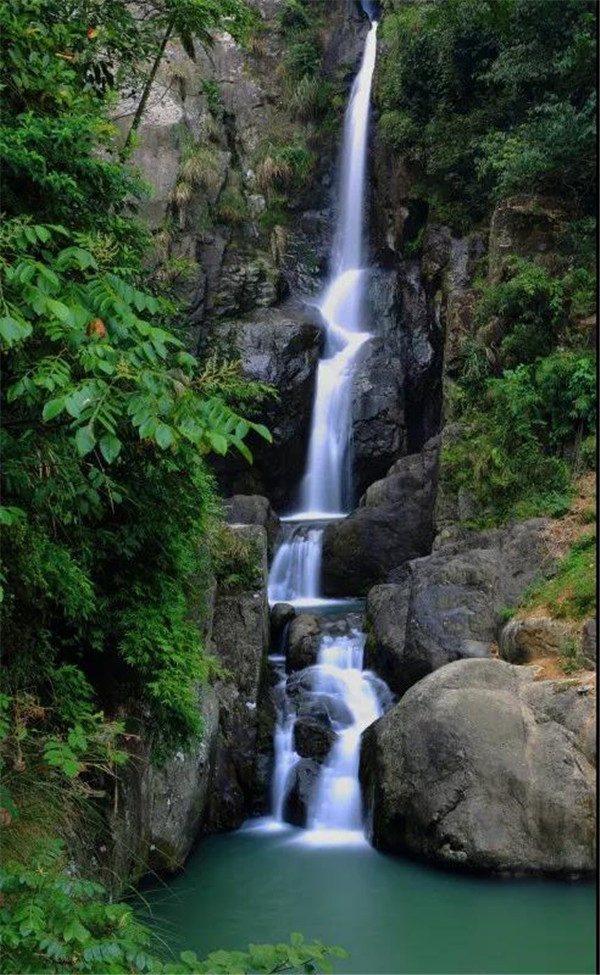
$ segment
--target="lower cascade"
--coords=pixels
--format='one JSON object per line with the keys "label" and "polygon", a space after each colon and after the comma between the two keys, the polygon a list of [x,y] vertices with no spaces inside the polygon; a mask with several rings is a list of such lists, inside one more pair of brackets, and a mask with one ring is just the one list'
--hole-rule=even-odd
{"label": "lower cascade", "polygon": [[[290,603],[297,611],[313,610],[323,619],[336,613],[336,623],[324,624],[319,636],[315,663],[286,677],[283,656],[271,658],[282,670],[277,692],[278,700],[272,806],[274,820],[307,826],[307,836],[326,843],[349,838],[362,840],[362,802],[358,775],[361,733],[381,715],[390,696],[387,686],[373,674],[363,670],[365,634],[352,615],[343,616],[347,600],[327,600],[321,593],[321,562],[324,525],[345,515],[352,502],[351,465],[351,405],[353,376],[360,352],[370,336],[363,324],[363,296],[366,272],[362,267],[362,226],[370,93],[375,61],[377,22],[373,21],[366,41],[362,64],[354,84],[346,113],[341,163],[341,188],[338,221],[332,252],[332,275],[318,307],[326,326],[323,356],[319,363],[306,470],[300,487],[301,511],[284,519],[283,535],[274,559],[269,579],[269,601]],[[312,755],[296,740],[303,727],[319,737],[319,747]],[[302,812],[287,809],[295,791]]]}

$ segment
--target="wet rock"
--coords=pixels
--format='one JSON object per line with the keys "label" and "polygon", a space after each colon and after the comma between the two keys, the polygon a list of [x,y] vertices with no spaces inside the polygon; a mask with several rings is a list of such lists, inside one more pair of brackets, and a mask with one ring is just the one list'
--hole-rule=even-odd
{"label": "wet rock", "polygon": [[274,511],[268,499],[259,495],[235,495],[225,500],[225,514],[228,524],[260,525],[266,529],[269,555],[273,552],[280,526],[279,518]]}
{"label": "wet rock", "polygon": [[320,692],[301,697],[297,712],[299,719],[308,718],[318,721],[329,728],[341,728],[350,726],[355,721],[348,706],[340,697]]}
{"label": "wet rock", "polygon": [[460,659],[489,657],[499,631],[501,610],[517,602],[522,592],[540,575],[547,563],[544,529],[547,523],[542,519],[532,519],[500,530],[462,533],[459,538],[437,548],[430,556],[412,561],[405,566],[397,583],[375,587],[370,591],[367,604],[368,637],[366,651],[367,663],[387,680],[393,692],[399,695],[433,670]]}
{"label": "wet rock", "polygon": [[403,585],[386,584],[372,587],[367,597],[366,617],[367,638],[365,648],[365,666],[377,673],[394,693],[399,693],[413,683],[407,671],[407,662],[405,656],[406,632],[410,598],[410,588],[408,584]]}
{"label": "wet rock", "polygon": [[437,461],[437,452],[433,443],[430,448],[421,453],[402,458],[393,465],[385,479],[372,485],[361,500],[361,506],[344,520],[327,526],[324,536],[323,553],[323,583],[325,595],[344,596],[352,594],[365,594],[371,586],[384,581],[393,570],[407,561],[430,552],[433,535],[433,510]]}
{"label": "wet rock", "polygon": [[271,609],[270,615],[271,627],[271,650],[284,652],[285,648],[283,642],[284,633],[289,624],[295,616],[296,612],[293,606],[287,603],[277,603]]}
{"label": "wet rock", "polygon": [[301,671],[315,664],[317,660],[318,646],[320,638],[320,629],[319,622],[316,617],[305,614],[296,615],[291,621],[288,632],[286,655],[286,668],[288,672]]}
{"label": "wet rock", "polygon": [[267,400],[261,408],[261,420],[269,429],[273,438],[273,445],[266,444],[260,437],[250,437],[249,444],[254,456],[253,466],[232,454],[215,463],[221,482],[229,494],[262,494],[278,505],[283,505],[297,485],[303,470],[313,399],[320,339],[320,330],[316,324],[292,319],[279,310],[270,310],[259,317],[221,326],[215,330],[215,341],[224,348],[237,350],[241,359],[243,372],[248,377],[274,386],[280,395],[277,401]]}
{"label": "wet rock", "polygon": [[463,660],[438,670],[411,688],[398,704],[364,733],[361,757],[361,775],[373,843],[378,849],[421,856],[447,866],[498,873],[528,873],[587,874],[595,870],[595,772],[575,734],[546,707],[551,687],[540,701],[529,695],[534,676],[531,670],[499,661]]}
{"label": "wet rock", "polygon": [[296,764],[291,771],[289,779],[289,787],[283,806],[283,819],[292,825],[303,827],[307,825],[308,812],[314,796],[321,768],[320,763],[310,758],[302,758]]}
{"label": "wet rock", "polygon": [[302,758],[309,758],[322,762],[328,755],[337,736],[333,730],[319,721],[303,718],[296,721],[294,728],[294,749]]}

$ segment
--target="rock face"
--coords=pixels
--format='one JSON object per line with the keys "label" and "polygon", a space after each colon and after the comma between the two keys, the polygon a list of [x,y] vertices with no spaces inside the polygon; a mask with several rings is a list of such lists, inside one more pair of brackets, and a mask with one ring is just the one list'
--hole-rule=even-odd
{"label": "rock face", "polygon": [[433,535],[433,511],[437,462],[436,442],[432,441],[422,453],[401,458],[390,469],[385,479],[372,485],[361,500],[361,506],[344,520],[327,526],[323,546],[323,584],[326,595],[341,596],[366,593],[371,586],[386,579],[392,571],[407,561],[430,552]]}
{"label": "rock face", "polygon": [[473,533],[461,541],[443,546],[430,556],[410,562],[405,568],[405,577],[402,582],[374,587],[369,593],[367,606],[368,634],[366,663],[383,676],[395,693],[400,694],[431,670],[457,659],[489,655],[499,627],[499,610],[513,602],[535,576],[543,559],[542,521],[534,520],[503,531]]}
{"label": "rock face", "polygon": [[239,826],[247,814],[253,792],[253,781],[257,734],[257,706],[264,666],[269,645],[269,623],[267,593],[267,553],[266,530],[260,526],[244,526],[234,529],[262,551],[262,583],[255,591],[217,592],[212,634],[214,651],[227,672],[227,678],[216,683],[216,691],[219,704],[219,732],[211,778],[210,797],[204,825],[207,830],[231,829]]}
{"label": "rock face", "polygon": [[586,620],[583,626],[581,639],[582,645],[582,654],[588,665],[596,669],[597,665],[597,620],[594,618]]}
{"label": "rock face", "polygon": [[219,477],[232,493],[265,494],[278,505],[284,505],[293,487],[299,481],[304,465],[313,399],[320,340],[320,331],[317,325],[286,316],[283,312],[273,311],[250,320],[219,326],[216,331],[217,340],[224,349],[236,348],[239,353],[244,374],[249,378],[274,386],[278,393],[278,400],[267,400],[261,409],[260,420],[269,428],[273,438],[273,445],[268,445],[258,437],[252,437],[250,444],[255,462],[250,466],[242,457],[228,456],[216,465]]}
{"label": "rock face", "polygon": [[270,612],[271,630],[271,649],[274,651],[283,652],[285,648],[284,643],[284,634],[289,625],[296,615],[296,611],[293,605],[286,603],[277,603],[272,607]]}
{"label": "rock face", "polygon": [[367,611],[368,638],[366,648],[366,665],[376,670],[387,682],[394,693],[401,695],[416,682],[432,671],[454,661],[465,658],[489,657],[500,630],[500,610],[517,602],[520,595],[539,574],[545,561],[544,519],[533,519],[504,529],[467,534],[460,540],[443,545],[427,557],[411,561],[404,567],[403,578],[398,583],[374,587],[368,594]]}
{"label": "rock face", "polygon": [[498,661],[470,660],[453,663],[421,680],[392,709],[364,733],[361,757],[361,775],[373,842],[378,849],[414,854],[451,867],[506,873],[584,874],[595,870],[595,772],[586,746],[585,727],[593,717],[593,695],[572,694],[566,682],[535,682],[533,672]]}
{"label": "rock face", "polygon": [[518,196],[505,200],[497,206],[493,214],[490,229],[489,264],[489,282],[496,285],[501,279],[506,257],[515,255],[541,261],[556,245],[556,237],[565,214],[559,201],[540,197]]}
{"label": "rock face", "polygon": [[199,700],[203,731],[201,741],[186,753],[178,752],[163,767],[157,768],[152,762],[147,738],[140,737],[130,744],[131,758],[121,773],[116,788],[116,798],[109,816],[111,848],[107,855],[111,864],[107,876],[102,875],[107,864],[93,850],[92,861],[110,888],[118,891],[123,878],[139,879],[147,870],[170,873],[180,868],[188,855],[201,827],[208,802],[212,763],[219,733],[219,706],[214,688],[205,687]]}
{"label": "rock face", "polygon": [[236,495],[225,500],[226,518],[229,524],[260,525],[266,529],[269,555],[272,555],[280,526],[279,518],[274,512],[268,499],[258,495]]}

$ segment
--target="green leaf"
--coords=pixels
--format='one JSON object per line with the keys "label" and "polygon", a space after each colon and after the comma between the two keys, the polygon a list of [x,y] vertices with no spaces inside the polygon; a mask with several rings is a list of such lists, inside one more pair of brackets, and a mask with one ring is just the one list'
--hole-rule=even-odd
{"label": "green leaf", "polygon": [[0,523],[9,526],[26,518],[26,512],[21,508],[14,506],[0,506]]}
{"label": "green leaf", "polygon": [[17,342],[22,341],[30,335],[32,331],[32,327],[30,323],[24,321],[20,321],[10,316],[5,316],[0,318],[0,336],[9,346]]}
{"label": "green leaf", "polygon": [[163,423],[158,423],[154,436],[156,442],[163,450],[173,445],[174,441],[174,436],[171,427]]}
{"label": "green leaf", "polygon": [[256,423],[252,423],[251,426],[254,431],[260,436],[268,442],[272,444],[272,436],[270,432],[267,427],[262,424]]}
{"label": "green leaf", "polygon": [[78,452],[82,457],[88,454],[94,447],[96,443],[96,439],[91,426],[85,426],[78,429],[75,436],[75,440]]}
{"label": "green leaf", "polygon": [[97,391],[97,386],[89,383],[78,388],[66,398],[65,405],[67,412],[76,419],[80,417],[85,408],[90,406],[94,401]]}
{"label": "green leaf", "polygon": [[110,433],[103,435],[99,442],[100,451],[106,462],[110,464],[116,459],[120,452],[122,447],[122,442],[118,437]]}
{"label": "green leaf", "polygon": [[65,324],[70,323],[71,319],[71,313],[69,308],[62,302],[52,298],[47,298],[46,303],[47,309],[51,311],[53,315]]}
{"label": "green leaf", "polygon": [[45,422],[53,419],[63,411],[65,407],[65,397],[60,397],[49,401],[44,405],[42,417]]}
{"label": "green leaf", "polygon": [[221,434],[212,431],[208,431],[207,438],[213,450],[220,455],[224,455],[227,453],[228,441],[226,437]]}

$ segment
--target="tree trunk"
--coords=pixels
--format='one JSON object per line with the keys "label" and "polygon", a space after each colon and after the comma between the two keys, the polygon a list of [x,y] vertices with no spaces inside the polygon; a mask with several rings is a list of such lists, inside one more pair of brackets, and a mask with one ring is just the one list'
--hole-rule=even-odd
{"label": "tree trunk", "polygon": [[173,30],[175,18],[173,17],[168,23],[161,44],[154,61],[149,75],[144,86],[141,98],[138,105],[124,144],[119,154],[120,161],[123,161],[127,154],[134,136],[138,128],[145,110],[152,86],[156,77],[157,72]]}

